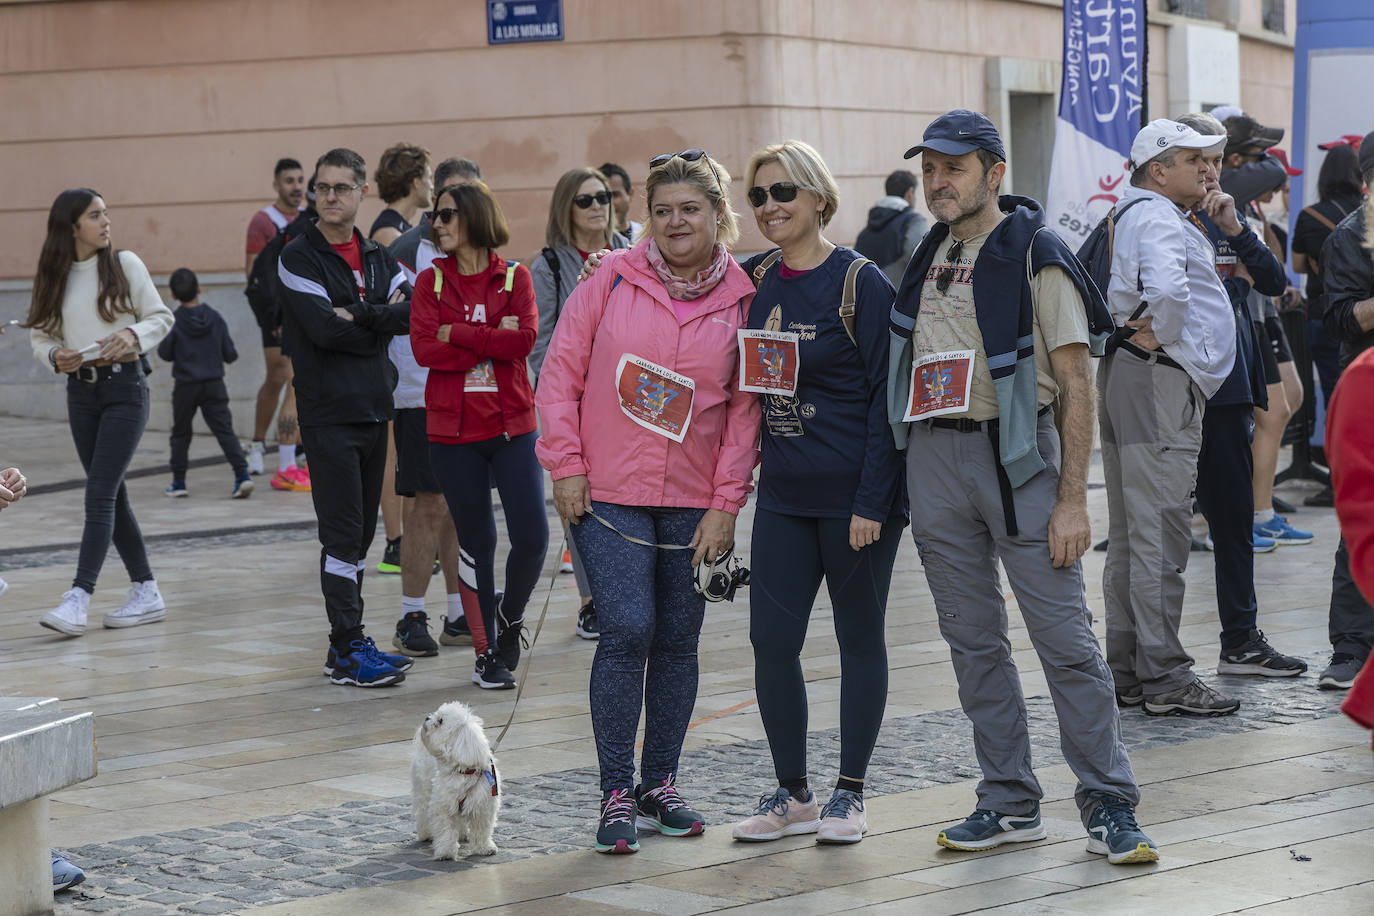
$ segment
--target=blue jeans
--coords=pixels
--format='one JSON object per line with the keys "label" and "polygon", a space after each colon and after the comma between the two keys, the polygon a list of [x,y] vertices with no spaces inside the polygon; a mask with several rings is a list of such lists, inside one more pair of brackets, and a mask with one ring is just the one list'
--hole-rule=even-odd
{"label": "blue jeans", "polygon": [[[631,788],[635,785],[634,746],[642,702],[645,715],[645,734],[640,771],[642,783],[656,783],[675,773],[697,692],[698,678],[697,648],[706,602],[693,588],[692,550],[660,550],[631,543],[588,516],[569,529],[580,551],[590,585],[601,631],[590,675],[590,709],[600,767],[602,792]],[[623,506],[594,501],[593,510],[626,534],[659,544],[687,544],[706,511],[702,509]]]}
{"label": "blue jeans", "polygon": [[85,518],[74,586],[93,593],[110,544],[114,545],[132,581],[143,582],[153,578],[141,532],[129,502],[124,477],[145,428],[149,413],[149,389],[139,361],[119,365],[121,371],[91,384],[70,375],[67,385],[67,402],[70,428],[78,456],[87,475],[84,504]]}

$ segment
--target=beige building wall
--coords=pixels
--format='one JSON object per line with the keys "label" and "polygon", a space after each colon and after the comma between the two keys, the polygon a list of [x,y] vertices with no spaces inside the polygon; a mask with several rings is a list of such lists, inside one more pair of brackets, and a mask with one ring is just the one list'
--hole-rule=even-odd
{"label": "beige building wall", "polygon": [[[853,241],[890,170],[914,165],[901,157],[933,116],[954,106],[987,110],[1011,140],[1011,190],[1034,193],[1048,161],[1059,75],[1062,2],[1043,0],[564,0],[565,42],[487,46],[484,3],[479,0],[83,0],[55,2],[0,2],[0,319],[23,315],[49,204],[62,188],[85,184],[101,191],[112,210],[115,244],[139,252],[157,277],[189,265],[213,286],[241,279],[246,221],[271,198],[271,165],[282,155],[308,162],[335,145],[355,148],[373,165],[384,148],[401,140],[427,145],[437,158],[461,154],[479,161],[512,226],[511,257],[526,258],[541,246],[550,191],[563,170],[610,159],[625,165],[638,186],[653,154],[704,146],[737,176],[756,147],[793,136],[814,143],[838,178],[843,202],[829,234],[840,243]],[[1291,107],[1291,37],[1265,32],[1260,23],[1261,0],[1225,0],[1217,26],[1240,32],[1241,104],[1264,122],[1288,127]],[[1150,0],[1150,114],[1167,115],[1167,29],[1190,20],[1155,11],[1160,0]],[[237,291],[225,288],[215,297],[248,357],[255,349],[251,319]],[[762,248],[738,183],[732,196],[746,229],[740,250]],[[235,399],[250,397],[257,384],[247,363],[230,386]],[[368,223],[382,205],[374,196],[365,202],[359,221]],[[9,381],[53,382],[27,370],[18,378]],[[0,411],[33,409],[4,399]]]}

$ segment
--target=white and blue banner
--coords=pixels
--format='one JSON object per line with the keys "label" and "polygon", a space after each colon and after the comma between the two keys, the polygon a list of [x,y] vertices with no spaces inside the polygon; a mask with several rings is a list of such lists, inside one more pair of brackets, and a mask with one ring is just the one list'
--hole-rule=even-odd
{"label": "white and blue banner", "polygon": [[1144,0],[1064,0],[1063,72],[1046,208],[1047,223],[1076,249],[1121,195],[1130,175],[1126,165],[1132,140],[1142,125],[1146,80],[1147,21]]}

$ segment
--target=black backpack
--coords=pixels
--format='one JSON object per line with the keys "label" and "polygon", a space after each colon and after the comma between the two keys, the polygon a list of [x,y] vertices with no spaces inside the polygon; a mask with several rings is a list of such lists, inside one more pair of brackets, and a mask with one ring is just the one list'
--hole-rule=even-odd
{"label": "black backpack", "polygon": [[[1105,300],[1111,273],[1115,224],[1136,204],[1146,199],[1142,197],[1128,202],[1118,211],[1115,206],[1106,214],[1088,236],[1076,254],[1089,278],[1095,284]],[[1131,336],[1135,330],[1122,325],[1106,341],[1103,356],[1110,355],[1123,341]],[[1128,320],[1137,320],[1145,310],[1147,303],[1141,302]]]}
{"label": "black backpack", "polygon": [[880,230],[872,230],[866,226],[858,235],[853,248],[883,269],[896,262],[905,260],[905,238],[912,221],[918,218],[916,211],[909,207],[890,221]]}
{"label": "black backpack", "polygon": [[250,270],[245,295],[261,327],[271,329],[279,327],[282,321],[281,309],[280,284],[278,273],[278,262],[282,251],[288,239],[286,228],[280,228],[277,233],[256,256]]}

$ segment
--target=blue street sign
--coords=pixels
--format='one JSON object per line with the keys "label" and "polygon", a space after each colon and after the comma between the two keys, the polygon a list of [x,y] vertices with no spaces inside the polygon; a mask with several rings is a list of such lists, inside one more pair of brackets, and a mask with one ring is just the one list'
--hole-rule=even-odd
{"label": "blue street sign", "polygon": [[562,8],[562,0],[487,0],[488,43],[492,45],[529,42],[560,41],[564,39]]}

